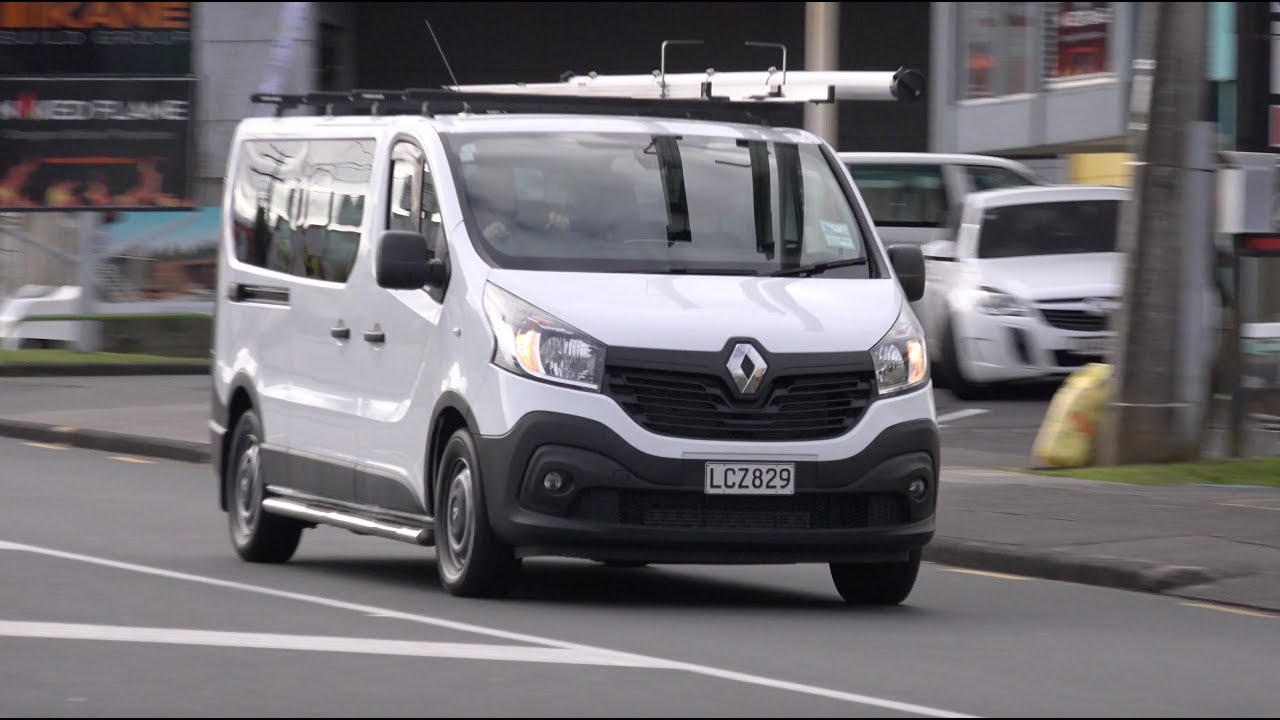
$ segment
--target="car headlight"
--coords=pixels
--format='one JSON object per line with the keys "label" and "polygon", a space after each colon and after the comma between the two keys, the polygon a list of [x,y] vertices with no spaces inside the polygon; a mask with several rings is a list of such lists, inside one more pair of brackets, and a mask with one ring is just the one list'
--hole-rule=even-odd
{"label": "car headlight", "polygon": [[495,364],[514,373],[552,382],[599,391],[603,379],[605,348],[601,343],[566,323],[492,284],[486,284],[483,305],[494,335],[496,345],[493,360]]}
{"label": "car headlight", "polygon": [[990,315],[1012,317],[1018,317],[1029,316],[1032,312],[1032,308],[1027,302],[1011,294],[989,287],[983,287],[974,292],[973,299],[973,307],[980,312]]}
{"label": "car headlight", "polygon": [[929,379],[929,368],[924,333],[909,305],[905,303],[893,327],[871,351],[877,381],[878,391],[881,396],[889,395],[920,386]]}

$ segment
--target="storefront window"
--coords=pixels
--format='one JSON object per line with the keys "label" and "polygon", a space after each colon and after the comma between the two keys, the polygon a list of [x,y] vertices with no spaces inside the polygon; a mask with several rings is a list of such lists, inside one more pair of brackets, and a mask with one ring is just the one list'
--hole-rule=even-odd
{"label": "storefront window", "polygon": [[1031,2],[974,2],[958,4],[961,14],[961,45],[964,55],[959,85],[961,99],[986,98],[1031,91],[1032,69]]}
{"label": "storefront window", "polygon": [[1113,3],[1095,2],[1046,3],[1045,77],[1052,81],[1111,72],[1109,39],[1114,21]]}

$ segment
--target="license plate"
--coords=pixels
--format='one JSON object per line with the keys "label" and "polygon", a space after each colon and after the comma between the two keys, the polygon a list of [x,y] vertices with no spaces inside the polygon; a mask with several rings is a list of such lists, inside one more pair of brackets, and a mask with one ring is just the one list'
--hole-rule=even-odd
{"label": "license plate", "polygon": [[1112,337],[1092,337],[1074,338],[1069,342],[1068,349],[1074,353],[1088,355],[1104,355],[1110,352],[1112,344]]}
{"label": "license plate", "polygon": [[757,495],[794,495],[796,485],[794,464],[786,463],[717,463],[707,462],[705,468],[705,494]]}

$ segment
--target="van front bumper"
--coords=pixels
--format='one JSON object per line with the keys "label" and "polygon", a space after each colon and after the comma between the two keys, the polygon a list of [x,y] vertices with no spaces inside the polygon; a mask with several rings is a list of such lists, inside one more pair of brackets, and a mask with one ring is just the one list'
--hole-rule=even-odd
{"label": "van front bumper", "polygon": [[[849,562],[899,559],[932,540],[938,487],[939,443],[936,422],[926,419],[889,426],[861,452],[846,458],[826,461],[795,460],[796,493],[788,496],[729,496],[705,494],[705,463],[720,460],[738,461],[742,458],[687,457],[669,458],[642,453],[599,422],[565,414],[540,412],[528,414],[507,435],[476,437],[489,520],[496,533],[523,556],[552,555],[608,561],[634,561],[658,563],[746,563]],[[566,481],[558,493],[545,490],[543,478],[554,471]],[[927,492],[917,500],[907,495],[910,482],[923,479]],[[793,454],[804,445],[786,444],[775,451]],[[762,442],[761,461],[765,461],[770,444]]]}

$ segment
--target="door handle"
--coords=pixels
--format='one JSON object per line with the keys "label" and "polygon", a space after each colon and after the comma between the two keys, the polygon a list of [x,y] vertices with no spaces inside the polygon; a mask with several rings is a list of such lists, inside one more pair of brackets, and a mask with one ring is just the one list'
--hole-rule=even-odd
{"label": "door handle", "polygon": [[343,326],[338,326],[330,328],[330,333],[331,337],[341,340],[346,340],[350,338],[350,328]]}
{"label": "door handle", "polygon": [[385,333],[380,329],[375,329],[373,330],[365,331],[363,335],[365,341],[374,344],[381,344],[385,342]]}

